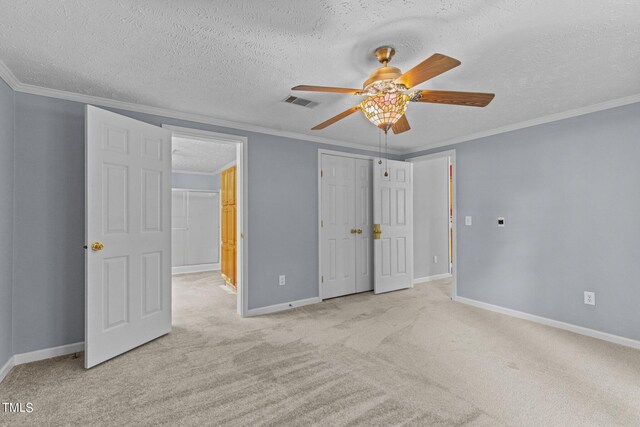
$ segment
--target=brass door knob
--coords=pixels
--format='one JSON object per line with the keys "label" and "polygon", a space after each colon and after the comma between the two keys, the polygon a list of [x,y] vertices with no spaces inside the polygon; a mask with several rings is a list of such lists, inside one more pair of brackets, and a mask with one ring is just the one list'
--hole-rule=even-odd
{"label": "brass door knob", "polygon": [[374,224],[373,231],[374,238],[375,240],[380,239],[381,233],[382,233],[380,224]]}
{"label": "brass door knob", "polygon": [[362,229],[358,229],[356,230],[357,234],[362,234],[363,230]]}
{"label": "brass door knob", "polygon": [[352,234],[356,234],[357,230],[355,229],[351,229],[350,232]]}
{"label": "brass door knob", "polygon": [[99,251],[103,249],[104,249],[104,244],[101,243],[96,241],[91,244],[91,249],[94,251]]}

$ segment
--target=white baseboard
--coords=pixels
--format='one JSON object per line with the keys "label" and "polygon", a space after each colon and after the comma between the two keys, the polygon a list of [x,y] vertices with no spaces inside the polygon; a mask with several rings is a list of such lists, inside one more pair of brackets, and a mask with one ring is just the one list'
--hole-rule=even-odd
{"label": "white baseboard", "polygon": [[201,272],[210,271],[220,270],[220,263],[211,263],[209,264],[204,264],[192,265],[180,266],[172,267],[172,274],[180,274]]}
{"label": "white baseboard", "polygon": [[310,298],[284,303],[258,308],[253,309],[249,309],[246,316],[249,317],[273,313],[307,305],[321,302],[323,300],[319,297]]}
{"label": "white baseboard", "polygon": [[640,350],[640,341],[603,332],[539,316],[475,300],[454,295],[453,300],[465,304],[514,317],[557,328],[598,339],[633,348]]}
{"label": "white baseboard", "polygon": [[7,375],[14,366],[15,365],[14,360],[14,355],[7,360],[7,361],[1,369],[0,367],[0,384],[2,381]]}
{"label": "white baseboard", "polygon": [[75,343],[24,353],[17,354],[11,357],[0,370],[0,382],[2,381],[13,367],[18,365],[42,360],[74,353],[84,351],[84,341]]}
{"label": "white baseboard", "polygon": [[438,280],[444,279],[452,277],[453,276],[449,273],[445,273],[441,274],[429,276],[419,278],[415,278],[414,277],[413,282],[414,286],[416,284],[428,282]]}
{"label": "white baseboard", "polygon": [[18,365],[51,358],[84,351],[84,341],[70,344],[24,353],[14,355],[14,364]]}

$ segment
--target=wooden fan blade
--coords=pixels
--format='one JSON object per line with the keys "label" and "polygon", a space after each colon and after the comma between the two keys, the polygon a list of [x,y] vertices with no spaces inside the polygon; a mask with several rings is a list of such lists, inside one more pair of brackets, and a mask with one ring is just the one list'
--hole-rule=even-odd
{"label": "wooden fan blade", "polygon": [[488,93],[462,92],[448,91],[422,90],[424,91],[420,91],[420,96],[417,100],[417,102],[423,102],[458,105],[481,107],[484,107],[490,103],[496,94]]}
{"label": "wooden fan blade", "polygon": [[312,128],[312,130],[318,130],[323,129],[332,124],[346,117],[359,110],[360,108],[359,106],[355,106],[319,124]]}
{"label": "wooden fan blade", "polygon": [[292,88],[290,90],[303,91],[328,92],[335,93],[356,94],[362,91],[359,89],[355,89],[335,87],[314,86],[304,85],[299,85]]}
{"label": "wooden fan blade", "polygon": [[408,88],[413,87],[460,65],[460,61],[442,54],[436,53],[408,71],[395,80],[396,83],[404,84]]}
{"label": "wooden fan blade", "polygon": [[402,133],[411,129],[405,114],[404,113],[401,117],[392,127],[394,134],[398,134]]}

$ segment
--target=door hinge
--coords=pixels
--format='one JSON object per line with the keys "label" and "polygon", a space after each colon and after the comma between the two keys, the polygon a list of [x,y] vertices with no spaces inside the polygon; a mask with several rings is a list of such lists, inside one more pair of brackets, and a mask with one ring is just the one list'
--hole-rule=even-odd
{"label": "door hinge", "polygon": [[323,283],[324,279],[323,281],[323,276],[321,276],[321,283]]}
{"label": "door hinge", "polygon": [[321,220],[321,227],[323,227],[323,220]]}
{"label": "door hinge", "polygon": [[323,177],[323,170],[321,170],[321,177]]}

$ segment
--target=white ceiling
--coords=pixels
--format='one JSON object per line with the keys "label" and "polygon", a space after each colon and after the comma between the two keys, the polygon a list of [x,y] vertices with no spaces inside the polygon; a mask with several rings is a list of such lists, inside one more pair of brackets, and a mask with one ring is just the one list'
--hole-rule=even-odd
{"label": "white ceiling", "polygon": [[377,130],[358,113],[320,132],[309,128],[355,104],[359,98],[349,95],[296,93],[320,104],[312,109],[281,103],[295,84],[307,84],[358,87],[377,65],[371,52],[379,45],[392,45],[398,50],[392,64],[406,70],[436,51],[461,60],[463,64],[419,87],[448,90],[496,92],[495,101],[484,109],[430,104],[411,104],[407,114],[413,130],[399,136],[390,136],[390,146],[407,150],[640,93],[640,1],[630,0],[507,0],[373,1],[315,0],[260,1],[250,0],[142,0],[134,2],[85,0],[35,1],[0,0],[0,58],[22,83],[214,117],[221,119],[350,142],[378,146]]}
{"label": "white ceiling", "polygon": [[192,139],[174,137],[172,140],[172,169],[175,171],[184,171],[202,173],[210,173],[219,172],[223,166],[227,165],[236,159],[236,148],[234,144],[216,143]]}

